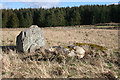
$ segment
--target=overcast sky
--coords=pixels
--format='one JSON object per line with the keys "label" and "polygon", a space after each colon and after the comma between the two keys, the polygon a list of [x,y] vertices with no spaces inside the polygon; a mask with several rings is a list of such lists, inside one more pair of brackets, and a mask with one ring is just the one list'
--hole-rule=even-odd
{"label": "overcast sky", "polygon": [[1,9],[5,8],[14,9],[18,8],[16,9],[23,8],[39,8],[40,7],[45,8],[60,7],[65,7],[69,6],[70,7],[84,5],[98,5],[96,4],[101,5],[105,5],[106,3],[106,5],[110,4],[117,3],[120,1],[118,0],[1,0],[0,3],[0,9],[3,8]]}

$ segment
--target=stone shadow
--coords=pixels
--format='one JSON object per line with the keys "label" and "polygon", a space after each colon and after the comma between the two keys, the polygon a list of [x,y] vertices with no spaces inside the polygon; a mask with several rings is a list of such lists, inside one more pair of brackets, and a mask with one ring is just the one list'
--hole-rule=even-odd
{"label": "stone shadow", "polygon": [[13,50],[16,50],[16,46],[0,46],[1,49],[3,49],[1,50],[5,52],[11,49],[11,50],[15,51]]}

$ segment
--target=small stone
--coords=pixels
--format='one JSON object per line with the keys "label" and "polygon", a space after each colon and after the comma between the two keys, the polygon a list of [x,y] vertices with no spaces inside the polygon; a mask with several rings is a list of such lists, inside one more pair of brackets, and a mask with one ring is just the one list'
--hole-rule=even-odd
{"label": "small stone", "polygon": [[81,47],[85,50],[86,55],[87,54],[91,54],[92,52],[90,48],[90,46],[86,45]]}
{"label": "small stone", "polygon": [[56,48],[50,47],[48,50],[51,52],[55,52],[56,50]]}
{"label": "small stone", "polygon": [[76,55],[73,49],[68,55],[70,57],[76,56]]}
{"label": "small stone", "polygon": [[76,54],[79,58],[83,58],[85,55],[85,51],[82,47],[76,46],[74,48]]}

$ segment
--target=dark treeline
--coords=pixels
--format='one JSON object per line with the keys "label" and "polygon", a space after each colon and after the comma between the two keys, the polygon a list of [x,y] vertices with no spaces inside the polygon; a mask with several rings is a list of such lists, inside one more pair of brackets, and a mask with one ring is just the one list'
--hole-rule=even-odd
{"label": "dark treeline", "polygon": [[40,26],[38,27],[43,27],[60,26],[68,26],[81,25],[90,25],[100,23],[107,23],[111,22],[120,23],[120,5],[108,5],[110,6],[102,5],[88,5],[84,6],[76,7],[68,8],[70,7],[63,8],[65,7],[60,8],[56,8],[44,9],[43,8],[35,9],[30,8],[26,9],[20,8],[22,9],[3,9],[2,12],[2,27],[13,28],[21,27],[20,28],[28,27],[33,24],[36,25]]}

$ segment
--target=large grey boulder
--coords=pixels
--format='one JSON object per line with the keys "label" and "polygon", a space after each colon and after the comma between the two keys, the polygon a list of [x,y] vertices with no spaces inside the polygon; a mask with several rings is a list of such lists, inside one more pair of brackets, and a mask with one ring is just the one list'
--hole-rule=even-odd
{"label": "large grey boulder", "polygon": [[31,27],[23,31],[21,31],[21,33],[17,36],[16,43],[16,47],[18,51],[23,52],[33,52],[37,46],[38,47],[45,46],[45,43],[41,28],[40,28],[36,25],[31,25],[33,26],[29,26]]}

